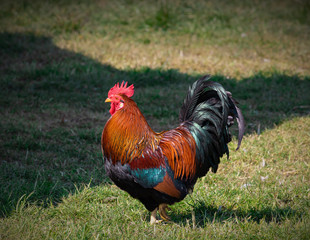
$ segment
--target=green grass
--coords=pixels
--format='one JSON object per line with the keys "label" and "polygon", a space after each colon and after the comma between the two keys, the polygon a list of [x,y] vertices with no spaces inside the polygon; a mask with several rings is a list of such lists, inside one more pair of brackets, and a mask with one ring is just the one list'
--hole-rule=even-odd
{"label": "green grass", "polygon": [[[153,1],[63,1],[0,1],[0,239],[114,239],[118,238],[155,239],[308,239],[310,232],[309,170],[310,156],[309,146],[310,118],[310,51],[309,42],[310,9],[307,1],[235,1]],[[135,100],[153,128],[159,131],[177,126],[179,110],[189,85],[205,73],[213,74],[213,79],[223,84],[240,103],[246,122],[246,135],[239,151],[234,151],[236,139],[230,145],[230,160],[223,158],[217,174],[211,173],[198,181],[193,194],[173,206],[170,213],[173,223],[150,226],[148,213],[141,204],[113,185],[105,176],[100,146],[101,132],[109,116],[109,106],[104,103],[108,90],[117,82],[124,80],[135,84]]]}

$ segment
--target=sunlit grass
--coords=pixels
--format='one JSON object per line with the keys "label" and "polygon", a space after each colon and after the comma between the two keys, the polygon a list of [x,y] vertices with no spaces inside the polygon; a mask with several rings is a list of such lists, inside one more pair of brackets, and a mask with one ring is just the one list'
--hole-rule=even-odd
{"label": "sunlit grass", "polygon": [[52,36],[55,44],[59,47],[82,53],[102,63],[108,63],[120,69],[133,68],[144,66],[167,69],[176,68],[183,72],[192,72],[222,74],[234,77],[248,77],[259,71],[269,71],[274,70],[285,71],[290,74],[298,74],[305,75],[309,74],[309,14],[309,6],[306,1],[295,2],[289,1],[274,2],[262,1],[254,4],[244,1],[219,2],[215,1],[196,1],[192,2],[180,1],[160,1],[156,2],[142,1],[96,1],[92,4],[82,1],[73,3],[69,1],[56,4],[52,2],[31,2],[24,1],[24,4],[8,2],[2,4],[1,17],[2,31],[15,32],[30,32],[37,35]]}

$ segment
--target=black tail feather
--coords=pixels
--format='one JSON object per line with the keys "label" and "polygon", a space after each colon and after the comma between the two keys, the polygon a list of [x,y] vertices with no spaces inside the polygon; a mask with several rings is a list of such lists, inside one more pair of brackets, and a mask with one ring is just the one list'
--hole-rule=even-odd
{"label": "black tail feather", "polygon": [[225,152],[229,157],[229,152],[227,144],[231,139],[228,129],[233,123],[235,118],[237,120],[239,132],[237,149],[239,149],[244,132],[244,119],[240,110],[237,106],[237,102],[232,97],[230,92],[226,92],[224,88],[218,83],[210,81],[209,82],[210,76],[206,75],[198,80],[190,87],[186,98],[181,109],[179,117],[179,121],[187,125],[189,130],[192,134],[196,142],[196,155],[198,171],[198,176],[204,176],[211,166],[213,172],[216,172],[220,159]]}

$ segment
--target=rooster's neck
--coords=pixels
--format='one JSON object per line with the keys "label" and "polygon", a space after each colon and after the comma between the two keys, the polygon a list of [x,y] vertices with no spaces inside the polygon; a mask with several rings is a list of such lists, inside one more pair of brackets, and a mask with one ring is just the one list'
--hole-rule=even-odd
{"label": "rooster's neck", "polygon": [[160,138],[160,136],[151,129],[146,120],[134,101],[130,99],[126,99],[124,107],[116,112],[108,121],[104,129],[102,136],[102,146],[105,156],[109,158],[114,162],[120,161],[121,159],[122,164],[127,162],[131,162],[135,158],[141,156],[146,148],[147,147],[153,148],[153,150],[157,148]]}

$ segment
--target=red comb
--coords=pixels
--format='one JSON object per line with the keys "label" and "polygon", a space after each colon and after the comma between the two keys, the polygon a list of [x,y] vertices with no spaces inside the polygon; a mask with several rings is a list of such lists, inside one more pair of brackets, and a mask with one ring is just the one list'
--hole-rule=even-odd
{"label": "red comb", "polygon": [[119,83],[115,84],[115,86],[110,89],[108,93],[108,97],[112,97],[110,96],[115,95],[123,94],[127,96],[128,97],[132,97],[134,93],[134,88],[133,84],[128,87],[127,86],[128,82],[125,83],[124,80],[120,86]]}

